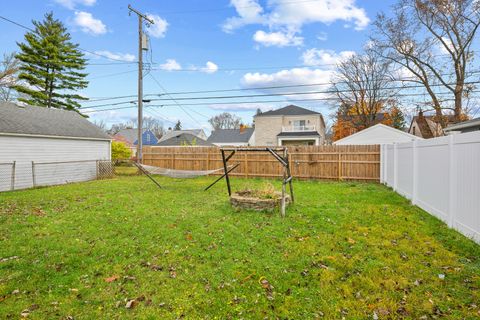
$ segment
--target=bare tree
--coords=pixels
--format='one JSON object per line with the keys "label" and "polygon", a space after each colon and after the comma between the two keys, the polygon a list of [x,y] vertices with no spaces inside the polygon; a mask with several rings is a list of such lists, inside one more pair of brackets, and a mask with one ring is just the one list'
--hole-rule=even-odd
{"label": "bare tree", "polygon": [[383,58],[371,50],[367,49],[364,55],[355,55],[339,63],[332,79],[333,92],[336,98],[338,108],[337,112],[338,116],[345,117],[351,116],[355,120],[354,127],[358,129],[366,128],[376,124],[378,114],[391,106],[395,105],[395,96],[397,92],[394,87],[393,77],[391,74],[391,62]]}
{"label": "bare tree", "polygon": [[94,120],[91,122],[103,131],[107,132],[106,126],[107,128],[106,122],[103,120]]}
{"label": "bare tree", "polygon": [[18,82],[17,74],[19,69],[19,61],[15,57],[15,53],[9,54],[4,54],[3,59],[0,63],[0,101],[11,101],[14,97],[13,93],[15,92],[13,88]]}
{"label": "bare tree", "polygon": [[241,122],[241,118],[233,114],[226,112],[219,114],[209,119],[209,123],[211,124],[214,130],[221,129],[239,129],[242,123]]}
{"label": "bare tree", "polygon": [[[161,138],[165,133],[165,129],[162,122],[152,117],[143,117],[143,128],[152,131],[157,138]],[[108,132],[109,134],[113,135],[117,134],[120,130],[127,129],[131,129],[136,128],[138,122],[136,118],[131,119],[122,123],[113,124]]]}
{"label": "bare tree", "polygon": [[[393,17],[388,17],[384,14],[380,14],[375,21],[375,34],[372,38],[375,47],[382,55],[408,70],[413,76],[412,81],[420,84],[424,87],[431,99],[432,106],[443,125],[447,124],[442,119],[444,109],[452,110],[457,121],[461,120],[464,110],[463,99],[467,97],[474,88],[470,85],[466,84],[466,80],[471,73],[471,68],[473,64],[473,51],[471,47],[480,24],[480,1],[474,0],[400,0],[393,8]],[[453,105],[449,105],[441,96],[438,88],[446,90],[453,95]],[[435,50],[445,52],[441,55],[435,54]]]}

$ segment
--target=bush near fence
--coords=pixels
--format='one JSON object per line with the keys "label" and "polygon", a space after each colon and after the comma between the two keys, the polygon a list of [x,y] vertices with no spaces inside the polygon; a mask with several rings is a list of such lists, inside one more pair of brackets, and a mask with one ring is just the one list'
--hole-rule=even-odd
{"label": "bush near fence", "polygon": [[425,140],[421,140],[399,144],[382,146],[382,156],[381,181],[391,187],[400,194],[411,200],[413,204],[417,205],[467,236],[472,237],[480,244],[480,131]]}
{"label": "bush near fence", "polygon": [[[300,179],[347,180],[367,181],[378,182],[380,177],[380,150],[378,145],[368,145],[364,146],[312,146],[288,147],[289,157],[294,178]],[[218,147],[171,147],[149,146],[143,148],[143,164],[170,169],[183,170],[211,170],[223,167],[220,151]],[[283,176],[282,166],[268,152],[260,153],[237,152],[229,162],[231,164],[240,163],[239,167],[231,173],[232,176],[247,177],[259,177],[274,178]]]}

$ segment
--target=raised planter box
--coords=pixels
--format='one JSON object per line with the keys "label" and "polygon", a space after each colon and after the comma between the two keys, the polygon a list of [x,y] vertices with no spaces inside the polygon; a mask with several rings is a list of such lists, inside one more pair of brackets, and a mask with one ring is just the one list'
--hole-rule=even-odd
{"label": "raised planter box", "polygon": [[[233,207],[239,210],[269,211],[272,211],[281,206],[281,200],[282,196],[281,192],[276,192],[272,198],[261,198],[255,195],[255,191],[249,190],[234,193],[230,198],[230,201]],[[286,204],[290,203],[290,196],[286,194]]]}

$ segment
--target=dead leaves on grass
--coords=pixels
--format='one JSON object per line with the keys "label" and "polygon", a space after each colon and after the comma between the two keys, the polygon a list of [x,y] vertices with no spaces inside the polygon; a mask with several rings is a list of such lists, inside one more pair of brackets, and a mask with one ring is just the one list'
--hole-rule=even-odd
{"label": "dead leaves on grass", "polygon": [[270,283],[265,277],[261,277],[259,280],[259,283],[261,286],[265,291],[266,296],[268,300],[274,300],[274,294],[273,290],[274,288]]}

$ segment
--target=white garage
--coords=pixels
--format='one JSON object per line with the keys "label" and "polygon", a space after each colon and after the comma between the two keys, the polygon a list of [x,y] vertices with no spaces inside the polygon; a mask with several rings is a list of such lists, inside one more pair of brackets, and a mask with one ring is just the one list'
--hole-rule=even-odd
{"label": "white garage", "polygon": [[99,128],[74,111],[69,111],[31,106],[21,106],[11,103],[0,103],[0,191],[23,189],[38,186],[52,185],[91,180],[98,177],[101,161],[111,161],[111,138]]}
{"label": "white garage", "polygon": [[378,124],[363,130],[339,140],[332,143],[335,145],[381,145],[397,143],[412,142],[410,141],[421,139],[421,138],[403,131],[396,129],[392,127],[381,124]]}

